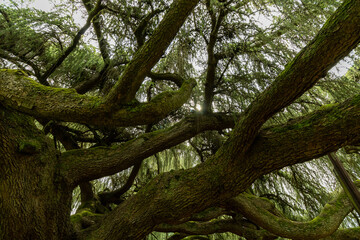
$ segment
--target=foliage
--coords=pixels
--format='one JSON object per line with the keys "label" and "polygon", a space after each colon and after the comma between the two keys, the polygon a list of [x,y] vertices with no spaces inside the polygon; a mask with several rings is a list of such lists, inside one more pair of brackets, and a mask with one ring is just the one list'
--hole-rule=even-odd
{"label": "foliage", "polygon": [[[155,74],[168,74],[172,76],[160,80],[148,73],[131,105],[149,101],[162,92],[177,90],[179,85],[173,79],[181,80],[193,78],[197,83],[189,100],[180,108],[173,111],[160,121],[145,125],[131,126],[91,126],[87,124],[56,122],[57,127],[68,134],[79,148],[90,149],[101,146],[118,147],[144,134],[168,129],[192,113],[227,113],[238,117],[265,89],[271,85],[290,60],[315,37],[325,22],[341,4],[339,0],[313,1],[254,0],[236,1],[205,0],[200,2],[187,19],[162,57],[151,70]],[[83,33],[84,22],[98,2],[93,0],[74,1],[68,0],[53,4],[54,8],[49,12],[27,7],[23,1],[9,1],[0,5],[0,68],[14,68],[22,70],[42,84],[65,88],[73,88],[90,96],[106,96],[124,72],[128,63],[134,59],[134,55],[155,33],[157,27],[171,6],[170,1],[126,1],[102,1],[101,10],[91,20],[91,26]],[[255,195],[270,199],[287,218],[298,221],[308,221],[317,216],[324,205],[335,196],[331,194],[339,187],[326,157],[322,157],[309,162],[290,166],[259,177],[247,191]],[[121,197],[124,201],[134,195],[156,177],[173,170],[189,169],[209,160],[229,137],[231,128],[215,131],[206,131],[171,148],[158,152],[143,160],[139,170],[129,169],[91,182],[95,195],[112,192],[122,188],[134,172],[136,177]],[[289,123],[294,119],[319,109],[324,105],[342,102],[351,97],[360,94],[360,64],[358,48],[342,62],[348,68],[340,73],[333,70],[291,104],[273,116],[264,124],[264,128],[279,124]],[[349,154],[343,148],[338,154],[354,179],[359,178],[360,168],[358,153]],[[343,221],[343,227],[359,227],[360,217],[354,212]],[[49,133],[54,139],[62,152],[69,150],[55,131]],[[146,239],[171,239],[171,234],[154,232]],[[214,234],[208,239],[237,239],[237,235]],[[73,206],[79,206],[81,190],[76,188],[73,194]],[[109,202],[106,206],[112,211],[119,203]],[[48,77],[44,77],[50,68],[55,68]],[[66,55],[65,59],[57,65],[58,60]],[[74,45],[77,36],[81,36],[79,42]],[[67,56],[67,49],[73,49]]]}

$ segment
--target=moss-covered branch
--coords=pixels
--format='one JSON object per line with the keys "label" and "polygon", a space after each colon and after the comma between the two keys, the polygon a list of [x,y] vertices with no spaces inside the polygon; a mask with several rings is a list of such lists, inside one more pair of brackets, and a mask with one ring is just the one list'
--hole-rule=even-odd
{"label": "moss-covered branch", "polygon": [[[252,146],[241,161],[234,161],[230,163],[225,157],[215,155],[193,169],[174,171],[160,175],[151,181],[134,196],[117,207],[104,221],[100,228],[92,233],[95,239],[116,239],[115,236],[120,236],[124,239],[140,239],[160,223],[167,223],[174,224],[180,219],[188,219],[195,213],[216,205],[244,191],[260,176],[286,166],[306,161],[322,156],[343,146],[359,141],[360,135],[360,96],[357,96],[341,104],[327,107],[305,117],[297,119],[291,123],[262,130],[257,136]],[[140,153],[149,146],[157,144],[156,139],[161,139],[165,136],[170,137],[166,140],[171,139],[171,130],[165,130],[162,134],[156,133],[148,142],[144,139],[134,148],[129,149],[124,156],[128,160],[130,150]],[[133,231],[134,235],[122,235],[121,229],[115,230],[117,225],[128,228],[141,229],[141,231]],[[102,167],[95,160],[100,154],[92,157],[94,161],[94,169],[86,169],[92,171]],[[177,130],[182,131],[178,126],[174,126],[173,131]],[[76,169],[73,174],[78,173],[82,174],[80,169]],[[111,155],[111,150],[105,152]],[[80,161],[85,162],[87,157]],[[90,167],[93,162],[88,162]]]}
{"label": "moss-covered branch", "polygon": [[[326,204],[318,216],[312,220],[307,222],[297,222],[289,220],[281,215],[272,202],[265,198],[261,198],[247,193],[243,193],[238,196],[227,201],[227,206],[228,210],[239,214],[247,219],[219,219],[203,222],[191,221],[175,225],[167,224],[160,224],[154,228],[155,231],[164,232],[177,232],[192,235],[206,235],[215,233],[230,232],[249,239],[275,239],[279,236],[294,239],[318,239],[322,238],[327,239],[359,239],[360,229],[343,229],[337,230],[340,224],[347,215],[353,208],[353,206],[343,190],[337,193],[333,200]],[[360,187],[360,182],[357,182],[357,186]]]}
{"label": "moss-covered branch", "polygon": [[192,10],[198,2],[198,0],[175,0],[161,22],[153,34],[147,42],[143,44],[141,48],[137,52],[132,60],[128,65],[116,84],[108,95],[106,102],[109,103],[123,103],[132,101],[141,84],[146,76],[161,57],[165,51]]}
{"label": "moss-covered branch", "polygon": [[56,88],[44,86],[40,84],[28,77],[21,71],[4,69],[0,71],[0,102],[5,105],[17,110],[31,115],[37,118],[83,123],[99,126],[134,126],[154,123],[164,118],[171,112],[181,107],[188,99],[196,82],[191,79],[184,82],[179,90],[163,92],[156,96],[152,101],[144,103],[136,103],[121,106],[114,104],[105,104],[101,98],[88,96],[79,94],[73,89]]}
{"label": "moss-covered branch", "polygon": [[307,161],[327,154],[347,145],[351,145],[359,141],[360,125],[360,95],[357,95],[341,104],[336,104],[329,106],[324,106],[317,111],[289,122],[283,125],[266,128],[261,131],[246,155],[247,161],[251,162],[251,166],[254,172],[261,169],[262,172],[268,173],[276,169],[280,169],[286,166]]}
{"label": "moss-covered branch", "polygon": [[149,133],[144,134],[137,138],[127,142],[124,144],[115,148],[113,147],[101,147],[86,149],[69,151],[62,154],[61,159],[63,166],[63,170],[69,181],[75,184],[83,181],[95,179],[113,174],[128,168],[148,157],[158,152],[174,146],[191,138],[197,134],[207,130],[219,130],[233,127],[235,121],[235,117],[222,114],[205,115],[195,114],[186,118],[182,121],[170,128]]}
{"label": "moss-covered branch", "polygon": [[185,233],[191,235],[205,235],[217,233],[231,232],[247,239],[275,239],[278,237],[265,230],[259,229],[254,225],[245,220],[243,221],[238,221],[231,219],[216,219],[211,221],[205,222],[187,222],[182,224],[174,225],[162,224],[154,228],[155,231],[164,232],[176,232]]}
{"label": "moss-covered branch", "polygon": [[354,0],[346,0],[327,21],[317,35],[305,48],[301,50],[293,60],[287,65],[283,71],[267,89],[255,99],[247,109],[235,128],[232,135],[228,141],[227,147],[224,147],[219,154],[224,155],[230,154],[230,159],[238,159],[239,155],[245,154],[253,142],[258,131],[265,122],[278,111],[287,106],[309,89],[321,78],[325,76],[328,70],[357,46],[360,40],[360,14],[360,1]]}
{"label": "moss-covered branch", "polygon": [[325,240],[356,240],[360,239],[360,228],[352,228],[348,229],[339,229],[334,233],[332,235],[322,239]]}
{"label": "moss-covered branch", "polygon": [[173,82],[179,87],[183,84],[184,80],[180,75],[173,73],[160,73],[150,72],[148,75],[153,81],[164,80],[172,81]]}
{"label": "moss-covered branch", "polygon": [[[274,234],[283,237],[294,239],[317,239],[329,236],[337,230],[340,224],[347,215],[353,208],[353,206],[343,190],[342,190],[333,200],[326,204],[318,216],[309,222],[297,222],[291,221],[285,218],[274,215],[260,206],[256,204],[258,197],[253,195],[244,193],[228,201],[229,207],[233,210],[242,214],[248,219],[261,227]],[[357,182],[357,187],[360,187],[360,182]]]}

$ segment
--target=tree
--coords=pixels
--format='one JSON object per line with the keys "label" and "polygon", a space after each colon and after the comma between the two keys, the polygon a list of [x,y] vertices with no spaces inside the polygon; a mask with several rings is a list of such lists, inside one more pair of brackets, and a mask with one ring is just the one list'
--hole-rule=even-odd
{"label": "tree", "polygon": [[[318,158],[346,146],[355,150],[360,141],[360,101],[357,62],[344,78],[336,78],[327,72],[354,49],[360,41],[360,2],[355,0],[320,2],[274,1],[210,1],[174,0],[171,4],[167,1],[84,1],[70,1],[72,8],[60,5],[51,13],[22,7],[1,5],[0,40],[1,69],[0,75],[0,237],[7,239],[142,239],[153,231],[181,233],[170,237],[176,239],[219,232],[232,232],[247,239],[275,239],[279,236],[295,239],[359,239],[359,229],[337,229],[353,207],[343,192],[337,193],[314,220],[301,223],[288,220],[269,200],[255,195],[251,188],[252,183],[263,176],[288,166]],[[143,160],[191,139],[184,151],[189,151],[190,145],[200,154],[201,164],[160,174],[137,187],[133,182]],[[131,173],[123,187],[94,194],[90,181],[122,172],[131,167]],[[73,189],[78,186],[81,190],[81,205],[76,214],[70,217]],[[259,10],[265,16],[275,10],[270,26],[260,27],[254,19]],[[77,27],[72,17],[77,8],[86,13],[86,22],[82,28]],[[98,47],[88,44],[92,36],[96,39]],[[137,193],[127,195],[123,193],[135,187]],[[189,111],[189,107],[198,108],[201,102],[201,111]],[[204,136],[201,143],[195,141],[198,134]],[[325,105],[329,101],[341,99],[338,103]],[[233,216],[209,221],[223,215]],[[86,31],[92,31],[86,41]],[[305,18],[313,20],[308,26]],[[339,86],[347,90],[343,95]],[[194,65],[194,55],[199,61]]]}

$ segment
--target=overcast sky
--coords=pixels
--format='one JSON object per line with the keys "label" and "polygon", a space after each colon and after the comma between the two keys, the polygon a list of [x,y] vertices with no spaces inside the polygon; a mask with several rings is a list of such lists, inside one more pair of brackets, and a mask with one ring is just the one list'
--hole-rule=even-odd
{"label": "overcast sky", "polygon": [[30,5],[30,6],[46,11],[52,10],[51,9],[52,4],[51,1],[47,0],[46,0],[36,0],[31,4]]}

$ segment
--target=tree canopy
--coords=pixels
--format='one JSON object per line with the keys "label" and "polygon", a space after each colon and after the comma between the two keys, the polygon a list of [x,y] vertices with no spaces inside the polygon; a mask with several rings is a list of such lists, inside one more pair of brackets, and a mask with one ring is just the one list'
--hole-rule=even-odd
{"label": "tree canopy", "polygon": [[339,186],[326,155],[335,151],[359,189],[360,167],[360,65],[358,44],[360,40],[360,2],[356,0],[301,1],[265,0],[210,0],[136,1],[78,0],[52,1],[52,9],[47,11],[31,7],[32,1],[10,0],[0,4],[0,239],[240,239],[360,239],[360,217],[344,191]]}

